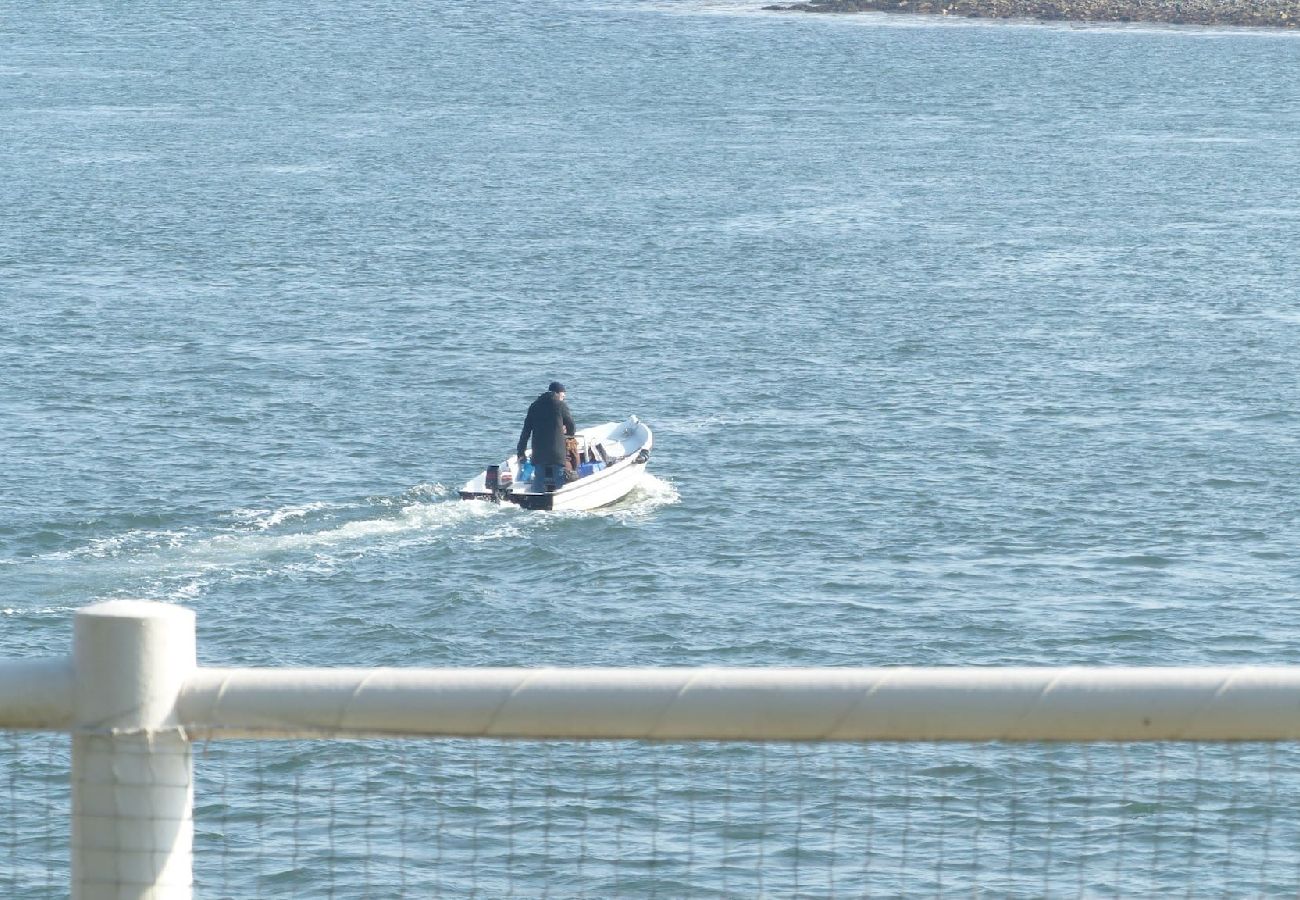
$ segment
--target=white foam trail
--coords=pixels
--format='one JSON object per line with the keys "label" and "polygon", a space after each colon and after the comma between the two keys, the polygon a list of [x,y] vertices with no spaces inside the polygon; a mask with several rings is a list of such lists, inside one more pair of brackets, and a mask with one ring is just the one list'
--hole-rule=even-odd
{"label": "white foam trail", "polygon": [[611,516],[626,524],[645,519],[661,508],[679,503],[681,499],[678,490],[672,482],[658,477],[647,472],[643,472],[641,479],[630,494],[613,505],[594,511],[598,514]]}
{"label": "white foam trail", "polygon": [[[640,523],[661,508],[681,501],[673,483],[646,473],[630,494],[616,504],[594,512],[531,513],[510,505],[439,499],[455,492],[442,485],[419,485],[398,498],[373,498],[362,508],[315,502],[289,505],[274,509],[243,508],[231,512],[222,531],[132,531],[97,539],[85,546],[40,557],[66,566],[71,559],[86,568],[76,574],[86,583],[88,597],[147,596],[185,604],[200,599],[214,583],[261,579],[280,572],[328,574],[348,565],[348,560],[372,553],[391,553],[407,547],[457,540],[474,543],[524,539],[537,528],[547,528],[563,520],[598,514],[628,525]],[[366,515],[371,515],[338,524],[337,518],[348,513]],[[312,521],[311,516],[325,510],[330,522]],[[3,611],[7,615],[33,612],[14,608]],[[410,502],[412,495],[434,499]]]}
{"label": "white foam trail", "polygon": [[[228,515],[238,523],[216,532],[135,530],[95,539],[83,547],[41,555],[33,560],[60,567],[63,580],[82,583],[83,596],[105,599],[126,594],[184,603],[199,599],[215,581],[258,580],[279,572],[334,572],[350,558],[444,539],[448,529],[501,513],[501,507],[490,504],[443,500],[408,504],[392,510],[377,502],[369,507],[370,516],[341,524],[309,521],[309,514],[328,508],[364,515],[367,509],[319,503],[298,504],[273,510],[241,509]],[[29,612],[17,608],[5,614]]]}
{"label": "white foam trail", "polygon": [[515,523],[508,523],[489,530],[479,535],[474,536],[469,539],[470,543],[483,543],[520,537],[524,534],[523,530]]}
{"label": "white foam trail", "polygon": [[275,510],[255,509],[236,509],[232,514],[235,519],[262,530],[273,528],[287,521],[304,519],[311,513],[331,508],[333,505],[323,502],[314,502],[305,504],[288,505]]}
{"label": "white foam trail", "polygon": [[205,579],[194,578],[186,580],[181,584],[165,592],[165,596],[168,601],[176,603],[185,603],[196,599],[201,596],[208,583]]}
{"label": "white foam trail", "polygon": [[410,488],[406,493],[408,497],[417,498],[441,499],[457,495],[458,489],[441,483],[421,483]]}
{"label": "white foam trail", "polygon": [[64,616],[77,610],[75,606],[49,606],[45,607],[19,608],[13,607],[0,608],[0,615],[6,616],[25,615],[51,615]]}
{"label": "white foam trail", "polygon": [[41,554],[34,559],[60,561],[86,558],[93,559],[108,559],[122,556],[128,553],[144,551],[156,551],[180,546],[186,536],[184,532],[169,530],[160,531],[148,530],[133,530],[121,534],[95,539],[80,547]]}
{"label": "white foam trail", "polygon": [[280,554],[366,545],[387,538],[413,537],[417,540],[426,540],[430,534],[466,521],[489,515],[500,508],[490,504],[447,501],[432,503],[418,503],[403,507],[397,515],[358,520],[330,528],[294,534],[268,535],[264,533],[218,535],[181,549],[185,557],[195,561],[207,559],[218,566],[245,559],[263,558]]}
{"label": "white foam trail", "polygon": [[213,535],[186,545],[132,555],[120,573],[135,583],[135,587],[120,586],[98,594],[104,600],[128,588],[133,596],[150,597],[187,604],[199,600],[214,583],[262,579],[273,573],[332,575],[350,559],[373,552],[390,552],[405,546],[433,542],[449,528],[499,513],[500,508],[491,504],[456,501],[412,504],[394,515],[366,518],[327,528],[293,534],[273,534],[264,529]]}
{"label": "white foam trail", "polygon": [[657,429],[662,433],[689,433],[716,429],[735,424],[735,420],[715,415],[702,418],[676,421],[672,420],[657,422]]}

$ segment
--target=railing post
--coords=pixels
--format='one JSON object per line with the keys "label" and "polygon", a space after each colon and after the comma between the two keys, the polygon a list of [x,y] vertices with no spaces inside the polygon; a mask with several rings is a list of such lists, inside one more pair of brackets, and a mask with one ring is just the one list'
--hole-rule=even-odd
{"label": "railing post", "polygon": [[74,626],[75,702],[72,768],[72,899],[81,900],[190,900],[192,894],[193,770],[189,740],[176,723],[175,704],[181,688],[196,666],[194,612],[177,606],[137,601],[111,601],[84,608],[77,613]]}

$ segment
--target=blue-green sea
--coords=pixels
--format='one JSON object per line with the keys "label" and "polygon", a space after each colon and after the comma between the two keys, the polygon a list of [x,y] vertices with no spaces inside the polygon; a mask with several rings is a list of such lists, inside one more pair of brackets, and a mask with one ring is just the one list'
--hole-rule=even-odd
{"label": "blue-green sea", "polygon": [[[106,598],[145,598],[193,608],[203,665],[295,666],[1292,664],[1300,660],[1300,33],[768,13],[760,0],[502,0],[496,3],[64,2],[0,5],[0,660],[68,653],[75,610]],[[475,744],[214,744],[195,753],[198,897],[581,896],[1292,896],[1300,886],[1300,764],[1295,749],[479,745]],[[554,378],[565,382],[579,426],[639,415],[656,434],[648,479],[622,503],[597,513],[543,514],[456,500],[456,487],[512,449],[528,403]],[[66,895],[66,744],[0,737],[0,883],[13,897]]]}

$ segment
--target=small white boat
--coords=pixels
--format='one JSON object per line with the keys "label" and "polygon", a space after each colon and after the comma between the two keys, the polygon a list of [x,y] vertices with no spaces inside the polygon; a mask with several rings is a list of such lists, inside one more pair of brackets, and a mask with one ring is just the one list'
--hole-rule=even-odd
{"label": "small white boat", "polygon": [[513,503],[531,510],[591,510],[614,503],[632,491],[640,480],[650,457],[653,440],[650,428],[633,415],[624,422],[612,422],[579,430],[575,433],[581,462],[578,480],[565,482],[562,468],[552,467],[552,472],[533,472],[531,478],[527,477],[533,468],[530,461],[511,455],[500,464],[492,466],[465,484],[459,493],[461,499]]}

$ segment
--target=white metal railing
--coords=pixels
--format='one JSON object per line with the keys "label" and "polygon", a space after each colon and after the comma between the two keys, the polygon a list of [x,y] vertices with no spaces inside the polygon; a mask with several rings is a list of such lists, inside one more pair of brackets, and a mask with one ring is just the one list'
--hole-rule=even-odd
{"label": "white metal railing", "polygon": [[196,666],[194,614],[178,606],[115,600],[77,612],[72,657],[0,664],[0,728],[68,731],[72,734],[72,897],[187,898],[191,896],[193,783],[192,742],[199,739],[394,736],[589,739],[792,741],[1276,741],[1300,739],[1300,667],[1177,668],[401,669],[233,669]]}

